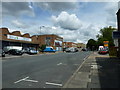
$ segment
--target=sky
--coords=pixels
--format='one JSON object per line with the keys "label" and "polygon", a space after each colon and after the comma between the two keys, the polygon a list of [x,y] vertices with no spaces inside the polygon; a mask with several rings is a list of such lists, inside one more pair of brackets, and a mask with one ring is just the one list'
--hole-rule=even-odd
{"label": "sky", "polygon": [[1,4],[2,10],[0,11],[2,14],[2,26],[0,27],[6,27],[8,28],[10,32],[15,31],[21,31],[22,34],[26,33],[30,33],[31,37],[32,35],[47,34],[55,34],[60,36],[63,37],[64,41],[66,41],[78,43],[85,43],[85,45],[90,38],[91,40],[91,38],[96,40],[96,35],[99,34],[100,29],[110,26],[118,28],[117,27],[117,15],[116,15],[118,8],[118,3],[116,2],[80,2],[76,1],[72,2],[34,2],[33,0],[29,0],[29,2],[2,2],[2,6]]}

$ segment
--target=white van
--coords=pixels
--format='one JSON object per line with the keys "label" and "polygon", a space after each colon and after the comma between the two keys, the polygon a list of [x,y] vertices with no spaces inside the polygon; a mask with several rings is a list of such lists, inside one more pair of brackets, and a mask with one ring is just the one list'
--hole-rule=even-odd
{"label": "white van", "polygon": [[104,46],[99,46],[98,52],[99,51],[104,49]]}
{"label": "white van", "polygon": [[20,46],[7,46],[3,48],[6,54],[9,50],[13,49],[22,50],[22,47]]}

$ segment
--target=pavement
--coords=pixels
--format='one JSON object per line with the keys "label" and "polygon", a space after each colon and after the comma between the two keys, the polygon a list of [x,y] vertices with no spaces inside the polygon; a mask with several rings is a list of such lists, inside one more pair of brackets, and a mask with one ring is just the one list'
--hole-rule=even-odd
{"label": "pavement", "polygon": [[66,88],[89,88],[87,89],[96,88],[101,88],[99,89],[106,88],[120,88],[120,59],[116,57],[109,57],[108,53],[107,55],[100,55],[96,52],[93,52],[88,58],[84,60],[84,61],[76,71],[66,83],[63,87],[63,90]]}

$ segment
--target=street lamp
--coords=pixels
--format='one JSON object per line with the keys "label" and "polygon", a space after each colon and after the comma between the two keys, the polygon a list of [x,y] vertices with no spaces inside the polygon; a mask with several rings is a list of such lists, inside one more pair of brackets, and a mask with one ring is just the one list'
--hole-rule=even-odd
{"label": "street lamp", "polygon": [[[42,27],[46,27],[44,26],[40,26],[40,36],[41,34],[42,35],[41,31]],[[40,43],[42,46],[41,42],[41,35],[40,37]]]}
{"label": "street lamp", "polygon": [[46,27],[44,26],[40,26],[40,34],[41,36],[41,31],[42,27]]}

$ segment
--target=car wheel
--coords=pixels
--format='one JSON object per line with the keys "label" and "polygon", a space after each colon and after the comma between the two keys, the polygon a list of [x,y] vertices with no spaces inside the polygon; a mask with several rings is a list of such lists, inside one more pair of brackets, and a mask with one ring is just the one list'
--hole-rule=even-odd
{"label": "car wheel", "polygon": [[5,57],[5,53],[4,55],[1,56],[4,57]]}

